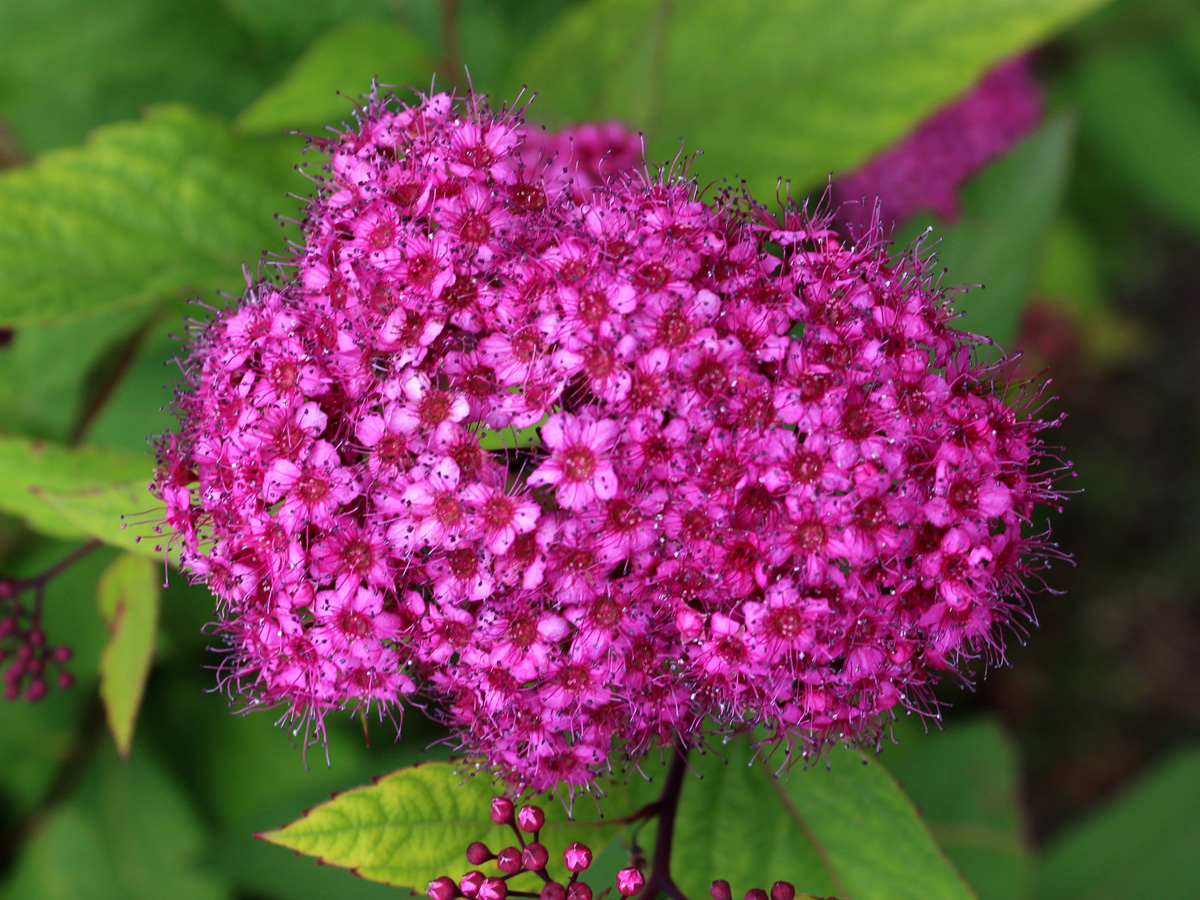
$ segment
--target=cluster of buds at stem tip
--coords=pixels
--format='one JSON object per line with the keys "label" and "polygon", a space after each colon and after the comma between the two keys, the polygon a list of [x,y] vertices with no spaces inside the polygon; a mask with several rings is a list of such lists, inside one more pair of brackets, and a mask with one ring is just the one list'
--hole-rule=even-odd
{"label": "cluster of buds at stem tip", "polygon": [[36,702],[46,695],[51,681],[65,690],[73,685],[73,676],[64,668],[73,655],[70,647],[49,645],[42,624],[42,611],[39,595],[30,606],[22,603],[19,598],[25,586],[22,582],[8,578],[0,578],[0,666],[4,700],[12,701],[22,697],[28,702]]}
{"label": "cluster of buds at stem tip", "polygon": [[[454,900],[463,896],[469,900],[505,900],[509,897],[539,898],[543,900],[593,900],[593,888],[579,878],[592,864],[593,852],[587,845],[577,841],[570,843],[561,853],[563,865],[569,873],[565,882],[554,880],[549,873],[550,851],[541,841],[541,831],[545,823],[545,814],[539,806],[527,805],[517,808],[509,798],[499,797],[492,800],[490,818],[495,824],[509,826],[518,841],[495,852],[479,840],[469,845],[465,855],[473,867],[492,862],[500,874],[491,877],[478,869],[467,872],[457,881],[444,875],[429,883],[426,893],[431,900]],[[616,876],[616,888],[623,897],[631,897],[642,890],[646,882],[645,876],[637,866],[621,869]],[[534,874],[544,882],[540,892],[510,889],[509,880],[525,871]]]}
{"label": "cluster of buds at stem tip", "polygon": [[[769,893],[761,888],[751,888],[745,893],[744,900],[787,900],[794,900],[796,893],[794,885],[785,881],[776,881],[772,886]],[[713,900],[732,900],[732,892],[730,884],[724,880],[714,880],[710,888],[710,893]]]}

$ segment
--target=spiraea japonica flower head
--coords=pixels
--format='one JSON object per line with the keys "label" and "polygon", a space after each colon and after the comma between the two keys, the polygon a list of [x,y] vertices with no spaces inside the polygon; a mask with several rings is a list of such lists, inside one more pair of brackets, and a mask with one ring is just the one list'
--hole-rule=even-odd
{"label": "spiraea japonica flower head", "polygon": [[319,728],[328,711],[365,705],[395,711],[413,694],[445,717],[467,749],[519,787],[587,783],[619,753],[700,740],[705,729],[762,729],[798,759],[833,741],[874,740],[881,719],[899,709],[931,710],[931,685],[975,658],[1003,656],[1002,625],[1027,611],[1025,577],[1049,549],[1028,532],[1036,503],[1055,499],[1039,435],[1045,427],[984,364],[979,339],[952,329],[952,312],[915,251],[892,259],[878,227],[850,245],[823,216],[789,204],[777,215],[732,192],[705,202],[684,174],[607,171],[582,195],[561,155],[537,154],[519,116],[439,93],[410,103],[373,98],[355,130],[320,144],[330,159],[304,222],[304,243],[276,280],[262,280],[194,336],[178,401],[181,429],[163,440],[157,486],[184,565],[218,595],[225,685],[252,705],[280,705]]}

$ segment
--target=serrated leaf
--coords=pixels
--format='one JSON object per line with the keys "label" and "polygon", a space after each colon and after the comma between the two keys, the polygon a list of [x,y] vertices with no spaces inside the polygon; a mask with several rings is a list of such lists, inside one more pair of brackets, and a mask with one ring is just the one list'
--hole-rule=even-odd
{"label": "serrated leaf", "polygon": [[244,288],[243,263],[253,265],[267,249],[282,250],[284,234],[274,219],[275,212],[296,208],[284,195],[304,184],[286,163],[279,144],[234,137],[220,121],[179,106],[154,108],[144,121],[110,126],[97,131],[84,147],[50,152],[30,166],[0,173],[0,326],[59,321],[216,288],[240,291]]}
{"label": "serrated leaf", "polygon": [[565,14],[516,59],[506,90],[511,97],[521,82],[540,92],[530,115],[552,123],[618,118],[649,133],[651,160],[673,159],[683,137],[687,148],[703,150],[704,158],[694,166],[704,179],[744,176],[757,197],[772,197],[780,176],[803,188],[824,181],[829,172],[849,170],[895,140],[936,109],[962,93],[996,62],[1052,35],[1103,1],[1093,0],[911,0],[850,0],[836,5],[818,0],[769,0],[740,4],[709,0],[678,3],[637,0],[591,0]]}
{"label": "serrated leaf", "polygon": [[[65,538],[95,537],[120,546],[133,538],[121,535],[119,514],[142,511],[155,501],[144,489],[153,474],[153,463],[149,458],[101,447],[69,448],[21,437],[0,436],[0,510],[21,517],[32,528],[47,535]],[[142,491],[134,506],[117,510],[111,525],[95,522],[81,523],[78,513],[86,511],[93,516],[99,506],[93,498],[106,498],[141,484]]]}
{"label": "serrated leaf", "polygon": [[[947,269],[950,281],[984,285],[982,289],[956,296],[953,306],[967,315],[955,324],[964,330],[990,337],[1010,349],[1061,204],[1068,174],[1074,135],[1073,117],[1060,114],[980,174],[964,191],[961,218],[952,225],[934,225],[937,238],[937,264]],[[904,229],[910,237],[928,225],[924,217]],[[907,238],[899,236],[896,243],[903,245]]]}
{"label": "serrated leaf", "polygon": [[318,40],[296,63],[283,81],[267,91],[238,116],[237,124],[248,132],[276,132],[308,126],[332,125],[350,118],[356,98],[368,91],[373,79],[392,85],[427,85],[433,70],[433,63],[419,42],[405,30],[393,24],[374,21],[358,21],[341,26]]}
{"label": "serrated leaf", "polygon": [[1045,852],[1039,872],[1037,897],[1046,900],[1088,900],[1102,897],[1106,900],[1192,900],[1200,880],[1200,815],[1200,747],[1192,747],[1167,761],[1127,791],[1054,842]]}
{"label": "serrated leaf", "polygon": [[109,727],[122,757],[128,757],[136,721],[155,648],[160,597],[160,570],[152,561],[129,555],[122,555],[105,570],[98,584],[98,604],[101,615],[111,635],[100,661],[100,696],[104,706]]}
{"label": "serrated leaf", "polygon": [[989,718],[953,724],[943,733],[924,735],[912,718],[896,723],[893,734],[899,745],[886,747],[883,757],[888,769],[918,808],[937,842],[983,900],[1021,900],[1031,894],[1034,857],[1025,836],[1025,824],[1019,796],[1019,776],[1015,747],[1000,726]]}
{"label": "serrated leaf", "polygon": [[[784,777],[774,778],[774,767],[765,761],[754,762],[750,743],[743,738],[689,759],[689,767],[703,780],[687,777],[681,793],[670,869],[680,889],[689,897],[706,897],[711,882],[719,877],[730,882],[735,895],[782,879],[793,883],[798,891],[822,897],[834,895],[842,900],[972,900],[975,895],[938,846],[912,804],[887,770],[874,758],[866,761],[858,751],[835,749],[809,770],[794,769]],[[653,785],[635,789],[638,801],[652,800],[660,779],[656,777]]]}
{"label": "serrated leaf", "polygon": [[[490,800],[502,791],[485,776],[467,777],[453,763],[433,762],[411,766],[380,778],[372,785],[347,791],[308,811],[303,817],[279,829],[259,834],[267,841],[319,859],[321,863],[346,867],[364,878],[400,886],[422,889],[434,878],[445,874],[456,879],[472,868],[465,860],[465,848],[475,840],[500,848],[513,842],[510,829],[489,822]],[[571,822],[559,801],[540,802],[547,819],[542,838],[548,847],[564,847],[575,839],[602,848],[620,826],[602,822]],[[550,872],[565,875],[552,853]]]}

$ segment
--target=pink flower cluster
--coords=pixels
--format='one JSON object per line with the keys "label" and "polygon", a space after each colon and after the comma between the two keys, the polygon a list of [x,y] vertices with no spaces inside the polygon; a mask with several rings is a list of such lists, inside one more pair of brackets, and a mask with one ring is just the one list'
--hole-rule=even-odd
{"label": "pink flower cluster", "polygon": [[989,162],[1004,153],[1039,124],[1042,114],[1042,89],[1033,76],[1029,56],[1021,56],[993,68],[962,98],[937,112],[905,138],[857,170],[837,180],[838,196],[850,201],[865,198],[865,211],[869,215],[876,202],[881,203],[886,223],[905,220],[919,210],[929,210],[948,222],[958,214],[958,191],[967,180]]}
{"label": "pink flower cluster", "polygon": [[556,132],[530,127],[524,129],[520,156],[527,165],[556,167],[567,172],[573,181],[573,195],[578,203],[589,199],[594,190],[621,173],[634,171],[643,166],[644,152],[640,137],[632,133],[619,121],[585,123]]}
{"label": "pink flower cluster", "polygon": [[570,164],[529,159],[521,119],[441,94],[411,104],[374,100],[356,130],[326,144],[328,170],[304,223],[305,241],[283,283],[262,281],[195,335],[179,397],[180,431],[163,439],[157,486],[184,565],[219,597],[226,685],[253,705],[284,704],[288,714],[320,725],[327,711],[364,705],[393,710],[410,694],[432,700],[471,751],[520,787],[588,783],[619,748],[632,758],[652,747],[700,741],[703,729],[761,727],[797,755],[876,733],[880,716],[898,708],[928,709],[931,684],[975,656],[1002,654],[1001,625],[1026,609],[1024,576],[1049,550],[1043,539],[1022,534],[1036,502],[1055,498],[1038,433],[1048,424],[1019,411],[975,359],[978,340],[948,327],[952,313],[914,255],[890,260],[877,230],[854,247],[841,241],[825,219],[789,205],[779,216],[730,193],[707,205],[684,176],[605,173],[578,202]]}

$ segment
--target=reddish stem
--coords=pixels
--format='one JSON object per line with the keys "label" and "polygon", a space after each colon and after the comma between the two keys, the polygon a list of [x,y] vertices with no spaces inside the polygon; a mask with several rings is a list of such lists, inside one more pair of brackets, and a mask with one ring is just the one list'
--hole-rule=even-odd
{"label": "reddish stem", "polygon": [[684,777],[687,770],[686,763],[689,747],[677,736],[673,746],[673,754],[662,793],[653,807],[658,820],[652,867],[643,890],[638,896],[643,900],[652,900],[660,892],[673,900],[688,900],[670,875],[670,860],[675,824]]}

